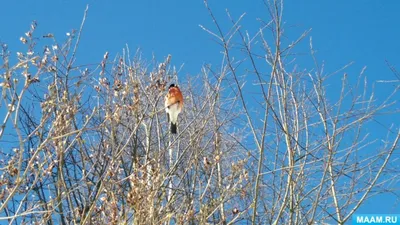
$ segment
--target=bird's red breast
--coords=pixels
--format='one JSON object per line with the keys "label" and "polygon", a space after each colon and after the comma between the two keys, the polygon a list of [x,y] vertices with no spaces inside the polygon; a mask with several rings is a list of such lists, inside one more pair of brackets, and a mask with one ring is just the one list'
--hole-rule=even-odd
{"label": "bird's red breast", "polygon": [[177,86],[174,86],[169,88],[168,93],[166,97],[165,103],[165,107],[168,107],[174,104],[178,104],[179,105],[179,109],[182,109],[183,105],[183,96],[180,90]]}

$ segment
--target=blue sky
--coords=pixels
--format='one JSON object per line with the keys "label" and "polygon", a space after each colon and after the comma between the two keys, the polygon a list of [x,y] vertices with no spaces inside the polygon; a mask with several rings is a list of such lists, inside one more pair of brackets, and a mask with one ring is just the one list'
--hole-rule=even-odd
{"label": "blue sky", "polygon": [[[112,57],[121,52],[127,43],[132,51],[140,47],[145,57],[150,60],[153,53],[161,62],[168,54],[172,54],[172,64],[179,66],[185,64],[181,76],[198,74],[203,63],[219,64],[221,60],[220,49],[212,37],[200,28],[199,23],[214,30],[212,22],[201,0],[172,0],[168,1],[142,0],[107,1],[103,0],[78,1],[56,0],[25,1],[5,1],[1,3],[2,12],[0,41],[8,44],[11,51],[15,52],[25,49],[18,38],[28,31],[32,19],[38,22],[37,35],[52,32],[60,42],[66,37],[65,33],[79,28],[85,6],[89,3],[89,11],[82,38],[78,56],[83,57],[79,60],[86,63],[98,63],[106,50]],[[295,39],[305,30],[312,28],[310,35],[313,37],[314,47],[318,52],[318,60],[326,62],[326,72],[332,72],[354,60],[354,65],[345,72],[355,76],[367,65],[366,74],[370,80],[392,80],[396,79],[385,63],[385,59],[395,66],[399,66],[400,38],[400,2],[375,0],[353,1],[346,0],[328,1],[307,0],[303,1],[287,0],[284,7],[284,16],[286,35],[289,42]],[[259,24],[255,18],[268,19],[268,14],[260,0],[210,0],[210,5],[225,32],[231,25],[224,12],[227,7],[236,18],[244,12],[248,13],[242,23],[251,34],[258,31]],[[308,38],[299,47],[300,51],[304,50],[304,56],[299,56],[299,62],[304,69],[312,69],[308,48]],[[364,209],[370,214],[374,211],[374,203]],[[393,118],[382,122],[394,122]]]}
{"label": "blue sky", "polygon": [[[168,54],[172,54],[174,65],[185,64],[185,72],[190,73],[196,73],[203,63],[219,64],[220,60],[218,45],[213,41],[211,36],[199,28],[199,24],[214,28],[201,0],[189,1],[184,0],[164,1],[149,0],[145,1],[107,1],[103,0],[79,1],[56,0],[52,1],[9,1],[2,3],[2,15],[0,40],[9,44],[11,50],[21,46],[18,38],[27,31],[32,20],[38,20],[38,33],[53,32],[59,40],[65,37],[65,33],[70,30],[79,27],[85,6],[88,2],[90,8],[80,51],[85,53],[86,62],[90,61],[97,62],[106,50],[115,55],[127,44],[134,50],[139,46],[142,50],[144,55],[150,56],[154,53],[160,60]],[[327,69],[334,70],[351,61],[355,61],[357,70],[367,64],[369,73],[380,78],[393,78],[385,64],[385,59],[396,65],[397,53],[400,48],[400,32],[398,28],[400,3],[396,1],[348,1],[344,0],[336,1],[295,1],[291,0],[285,2],[284,15],[288,40],[293,40],[304,30],[312,28],[311,36],[314,42],[314,48],[318,50],[319,59],[327,62]],[[259,24],[255,18],[269,19],[261,1],[255,0],[251,4],[244,0],[231,1],[227,0],[209,1],[219,21],[226,30],[231,26],[225,15],[225,8],[229,9],[235,18],[244,12],[248,13],[242,24],[252,33],[256,32]],[[308,40],[303,43],[308,47]]]}
{"label": "blue sky", "polygon": [[[2,15],[0,40],[8,43],[12,48],[19,44],[18,39],[29,27],[30,22],[34,19],[38,21],[38,31],[44,32],[54,32],[59,39],[69,30],[79,26],[86,3],[89,3],[90,8],[83,38],[81,51],[85,51],[85,56],[96,61],[106,51],[113,53],[120,52],[126,43],[133,49],[141,46],[143,53],[149,55],[153,53],[160,58],[171,53],[176,64],[185,63],[185,68],[189,71],[198,69],[205,62],[219,62],[219,56],[214,53],[218,47],[209,35],[200,29],[198,25],[203,24],[209,27],[213,25],[201,0],[191,1],[180,0],[170,1],[157,1],[153,0],[141,1],[107,1],[103,0],[81,1],[56,0],[54,1],[8,1],[2,3]],[[285,12],[286,29],[293,38],[305,29],[312,28],[312,34],[315,48],[319,50],[320,58],[327,61],[332,68],[336,68],[350,61],[356,61],[359,66],[367,65],[372,71],[385,69],[384,58],[396,64],[396,54],[400,48],[400,35],[397,22],[400,18],[398,12],[400,5],[397,1],[363,1],[361,5],[358,1],[307,1],[286,1]],[[222,25],[229,25],[224,13],[227,7],[236,17],[244,12],[248,13],[243,23],[247,29],[255,31],[259,27],[256,18],[267,18],[267,13],[258,0],[251,4],[244,0],[231,1],[227,0],[209,1]]]}

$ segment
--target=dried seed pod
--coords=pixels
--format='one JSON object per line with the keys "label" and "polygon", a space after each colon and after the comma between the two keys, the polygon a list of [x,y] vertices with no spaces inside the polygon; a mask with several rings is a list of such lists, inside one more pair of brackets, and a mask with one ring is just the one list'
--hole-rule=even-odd
{"label": "dried seed pod", "polygon": [[22,37],[20,37],[20,41],[24,44],[28,43],[27,42],[26,38]]}

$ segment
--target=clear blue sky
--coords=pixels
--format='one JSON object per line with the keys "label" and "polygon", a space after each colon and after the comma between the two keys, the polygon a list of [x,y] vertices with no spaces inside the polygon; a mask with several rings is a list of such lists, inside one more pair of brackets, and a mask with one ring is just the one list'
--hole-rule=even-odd
{"label": "clear blue sky", "polygon": [[[152,0],[140,1],[136,0],[114,1],[97,0],[85,1],[69,1],[65,0],[43,1],[23,1],[6,1],[2,3],[2,14],[0,40],[9,44],[11,49],[21,45],[17,39],[27,31],[32,20],[37,20],[39,25],[38,32],[54,32],[60,40],[68,30],[79,27],[85,5],[89,3],[90,8],[80,51],[85,51],[86,61],[97,62],[106,50],[115,55],[127,44],[133,49],[140,46],[145,55],[155,54],[160,60],[168,54],[173,54],[173,63],[178,64],[185,63],[185,70],[189,73],[196,73],[203,63],[219,63],[221,56],[215,53],[219,48],[209,35],[200,29],[198,25],[203,24],[212,28],[211,21],[201,0],[191,0],[158,1]],[[285,19],[288,39],[292,40],[304,30],[311,27],[315,47],[319,52],[320,59],[326,61],[328,68],[335,69],[351,61],[355,61],[358,69],[367,64],[370,74],[391,77],[384,63],[384,58],[396,65],[400,46],[400,31],[398,27],[400,2],[396,1],[348,1],[344,0],[336,1],[292,1],[285,1]],[[267,20],[268,16],[260,1],[256,0],[222,0],[214,1],[210,0],[210,4],[223,26],[227,29],[230,25],[224,14],[227,7],[236,18],[243,12],[247,13],[244,24],[251,34],[257,31],[258,25],[255,18],[262,18]]]}
{"label": "clear blue sky", "polygon": [[[203,63],[219,64],[221,59],[220,49],[211,36],[199,28],[199,23],[214,30],[212,22],[201,0],[172,0],[168,1],[142,0],[107,1],[103,0],[77,1],[58,0],[25,1],[5,1],[1,3],[0,41],[7,43],[11,51],[15,52],[24,49],[19,39],[29,28],[30,22],[35,19],[38,23],[37,35],[52,32],[60,42],[64,39],[66,32],[79,28],[85,6],[89,3],[89,11],[78,55],[85,63],[99,63],[105,51],[110,52],[111,57],[121,53],[127,43],[132,51],[140,47],[144,55],[150,60],[153,52],[159,61],[169,54],[172,54],[172,63],[178,66],[185,64],[183,75],[199,73]],[[355,61],[354,65],[346,71],[351,75],[356,76],[363,66],[368,66],[367,73],[370,80],[396,79],[385,64],[385,59],[394,65],[400,67],[399,55],[400,49],[400,1],[365,0],[361,1],[340,0],[336,1],[322,1],[312,0],[299,1],[289,0],[285,2],[284,16],[286,35],[289,41],[296,39],[304,30],[312,28],[311,35],[320,60],[326,62],[326,72],[332,72],[351,61]],[[268,19],[268,14],[260,0],[210,0],[210,4],[222,26],[226,30],[231,26],[225,15],[225,8],[229,9],[235,18],[246,11],[247,15],[242,23],[253,35],[259,28],[256,18]],[[309,64],[309,55],[299,56],[299,65],[306,69],[311,69],[313,64]],[[364,208],[366,213],[373,213],[375,209],[382,213],[380,205],[371,203]],[[307,54],[308,39],[299,46]],[[396,120],[382,120],[388,124]],[[307,57],[303,64],[302,57]],[[383,202],[379,201],[384,206]]]}

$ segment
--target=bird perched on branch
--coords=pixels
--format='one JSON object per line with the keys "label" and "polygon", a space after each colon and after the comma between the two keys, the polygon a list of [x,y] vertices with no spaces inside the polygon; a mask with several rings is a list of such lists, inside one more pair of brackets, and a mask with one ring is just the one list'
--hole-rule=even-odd
{"label": "bird perched on branch", "polygon": [[176,134],[177,132],[177,123],[178,115],[181,111],[183,106],[183,97],[181,92],[179,88],[175,84],[171,84],[169,87],[168,94],[166,95],[165,102],[165,108],[167,113],[168,121],[169,121],[171,125],[170,126],[171,133]]}

